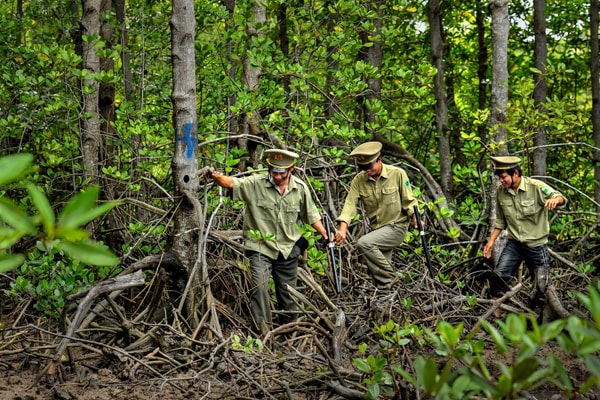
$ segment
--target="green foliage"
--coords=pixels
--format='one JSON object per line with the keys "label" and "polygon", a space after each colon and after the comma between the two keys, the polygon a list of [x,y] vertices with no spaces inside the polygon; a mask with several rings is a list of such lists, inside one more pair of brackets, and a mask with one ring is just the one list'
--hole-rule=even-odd
{"label": "green foliage", "polygon": [[275,234],[267,233],[264,234],[257,230],[249,230],[248,232],[249,236],[255,239],[256,241],[261,242],[271,242],[276,240]]}
{"label": "green foliage", "polygon": [[[374,330],[380,337],[377,355],[354,359],[354,364],[363,374],[369,398],[379,398],[383,394],[393,395],[391,383],[400,377],[423,395],[438,399],[460,399],[478,397],[489,399],[520,399],[522,391],[531,391],[544,385],[551,385],[570,398],[577,398],[600,386],[600,343],[600,294],[597,289],[590,287],[588,296],[579,293],[578,298],[592,314],[592,321],[574,316],[540,325],[532,318],[528,320],[524,314],[510,314],[496,326],[482,319],[480,326],[492,342],[473,338],[482,335],[476,330],[464,335],[462,322],[455,326],[445,321],[440,321],[434,330],[425,329],[427,341],[416,341],[420,347],[432,347],[438,357],[416,356],[411,369],[399,362],[397,355],[403,347],[414,342],[407,337],[417,337],[415,328],[411,326],[402,329],[391,321],[383,326],[375,326]],[[561,361],[566,359],[583,364],[587,370],[584,382],[578,386],[569,375]],[[555,351],[548,353],[545,349],[551,343],[558,344],[562,353]],[[490,371],[488,362],[490,357],[494,357],[497,371]],[[368,348],[360,345],[358,350],[364,355]]]}
{"label": "green foliage", "polygon": [[250,354],[255,351],[261,353],[264,347],[262,341],[258,338],[253,338],[252,336],[248,336],[245,343],[242,343],[241,339],[239,335],[233,335],[231,339],[232,345],[233,350],[243,351],[245,353]]}
{"label": "green foliage", "polygon": [[[67,296],[93,283],[96,279],[105,277],[120,259],[104,245],[89,239],[89,234],[83,227],[103,215],[119,203],[107,202],[97,206],[99,189],[96,185],[75,195],[62,209],[57,218],[50,203],[42,191],[35,185],[24,180],[31,167],[33,156],[22,153],[0,158],[0,188],[25,189],[28,195],[19,204],[5,195],[0,197],[0,272],[6,272],[19,266],[17,278],[7,293],[18,297],[28,295],[35,299],[34,307],[55,317]],[[30,250],[26,255],[14,254],[11,250],[12,246],[23,239],[37,238],[36,250]]]}

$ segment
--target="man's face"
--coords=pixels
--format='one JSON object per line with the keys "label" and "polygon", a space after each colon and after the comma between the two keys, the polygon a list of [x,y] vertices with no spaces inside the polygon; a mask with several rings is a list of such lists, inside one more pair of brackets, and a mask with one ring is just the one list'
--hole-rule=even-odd
{"label": "man's face", "polygon": [[369,165],[361,167],[360,169],[366,172],[368,176],[372,177],[376,177],[380,175],[381,171],[381,160],[379,157],[378,159]]}
{"label": "man's face", "polygon": [[513,178],[514,174],[512,175],[507,174],[509,173],[503,172],[502,174],[498,175],[498,179],[503,186],[503,187],[508,188],[510,188],[513,184]]}
{"label": "man's face", "polygon": [[288,169],[284,172],[275,172],[271,170],[270,173],[272,179],[276,186],[279,186],[285,182],[289,178],[290,170],[291,169]]}

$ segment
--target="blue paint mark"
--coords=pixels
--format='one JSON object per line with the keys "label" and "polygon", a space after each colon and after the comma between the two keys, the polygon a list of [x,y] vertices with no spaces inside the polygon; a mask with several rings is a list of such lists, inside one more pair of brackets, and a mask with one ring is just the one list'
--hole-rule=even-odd
{"label": "blue paint mark", "polygon": [[189,159],[193,156],[194,152],[194,143],[195,143],[199,142],[197,138],[191,136],[191,133],[192,123],[187,123],[185,126],[185,135],[176,139],[177,142],[186,142],[187,149],[186,154],[187,158]]}

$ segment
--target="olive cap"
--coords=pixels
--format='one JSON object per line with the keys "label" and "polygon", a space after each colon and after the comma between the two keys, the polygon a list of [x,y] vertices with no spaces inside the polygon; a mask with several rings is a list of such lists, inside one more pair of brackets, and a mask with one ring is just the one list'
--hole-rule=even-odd
{"label": "olive cap", "polygon": [[296,153],[289,151],[281,149],[270,149],[265,151],[267,158],[266,163],[271,167],[270,170],[277,173],[282,173],[294,165],[295,159],[299,156]]}
{"label": "olive cap", "polygon": [[382,147],[382,143],[375,141],[370,141],[362,144],[355,148],[350,154],[351,157],[355,157],[357,164],[362,165],[368,165],[375,161],[379,157]]}
{"label": "olive cap", "polygon": [[494,165],[494,170],[506,170],[512,168],[517,167],[521,160],[520,158],[513,156],[492,156],[491,158]]}

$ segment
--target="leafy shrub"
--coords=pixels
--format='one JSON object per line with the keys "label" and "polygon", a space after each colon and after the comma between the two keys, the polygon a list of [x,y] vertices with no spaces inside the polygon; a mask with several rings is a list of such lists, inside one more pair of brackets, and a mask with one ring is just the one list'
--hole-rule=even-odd
{"label": "leafy shrub", "polygon": [[[28,296],[33,297],[35,308],[55,318],[66,297],[94,283],[97,279],[107,277],[118,261],[117,256],[102,244],[89,239],[89,234],[83,227],[117,205],[117,201],[96,205],[100,189],[96,186],[92,186],[74,196],[63,208],[57,218],[46,196],[36,185],[22,180],[31,169],[33,156],[27,154],[19,154],[0,158],[0,188],[24,189],[28,196],[17,203],[8,197],[5,192],[0,194],[0,272],[4,272],[17,268],[16,277],[9,290],[4,293],[18,298]],[[16,254],[11,251],[15,244],[26,239],[35,240],[36,246],[32,249],[26,249],[26,254]]]}
{"label": "leafy shrub", "polygon": [[[598,356],[600,349],[600,293],[594,287],[590,287],[589,296],[579,293],[578,298],[592,314],[592,321],[575,316],[539,325],[533,317],[529,319],[523,314],[509,314],[505,320],[497,321],[497,327],[483,319],[476,329],[464,335],[462,322],[455,327],[444,321],[439,322],[434,330],[425,329],[425,337],[414,327],[401,327],[392,321],[383,326],[376,326],[375,330],[381,337],[377,354],[370,354],[365,357],[366,345],[360,347],[363,357],[354,360],[355,365],[364,375],[364,382],[368,388],[367,398],[374,399],[387,395],[394,396],[394,382],[404,380],[413,389],[430,398],[443,399],[483,398],[490,399],[516,399],[521,397],[523,391],[530,391],[548,384],[569,398],[578,398],[600,387],[600,360]],[[397,354],[401,354],[402,347],[416,341],[422,347],[432,347],[438,357],[417,356],[410,367],[397,363]],[[565,358],[585,366],[588,372],[579,388],[562,363]],[[499,356],[495,360],[499,373],[492,373],[488,367],[485,350],[487,341],[473,337],[483,329],[493,344],[493,348],[488,350]],[[550,342],[556,343],[562,352],[544,352]]]}

